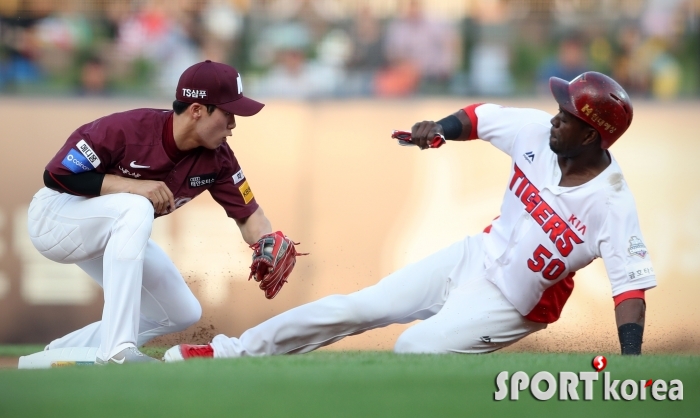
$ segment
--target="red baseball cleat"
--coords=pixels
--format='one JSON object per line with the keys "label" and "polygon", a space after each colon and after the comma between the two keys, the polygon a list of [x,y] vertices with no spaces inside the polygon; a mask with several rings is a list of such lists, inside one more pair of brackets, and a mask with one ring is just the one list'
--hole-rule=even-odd
{"label": "red baseball cleat", "polygon": [[192,359],[195,358],[214,358],[214,351],[210,344],[202,345],[197,345],[181,344],[170,348],[165,353],[163,359],[166,362],[174,362]]}

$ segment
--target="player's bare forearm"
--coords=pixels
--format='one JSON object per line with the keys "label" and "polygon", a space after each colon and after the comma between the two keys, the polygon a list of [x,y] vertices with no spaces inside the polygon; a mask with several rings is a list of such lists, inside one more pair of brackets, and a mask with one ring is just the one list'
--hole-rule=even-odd
{"label": "player's bare forearm", "polygon": [[164,182],[160,181],[146,180],[139,180],[107,174],[104,178],[100,192],[101,195],[120,193],[126,193],[137,194],[145,197],[151,201],[154,207],[156,213],[165,214],[175,209],[173,194]]}
{"label": "player's bare forearm", "polygon": [[636,355],[641,354],[641,347],[644,328],[646,302],[642,299],[633,298],[625,300],[615,307],[616,322],[618,327],[618,334],[621,346],[621,350],[622,354],[629,354]]}
{"label": "player's bare forearm", "polygon": [[130,193],[134,182],[139,181],[134,179],[114,175],[106,174],[104,178],[100,192],[100,195],[105,195],[119,193]]}
{"label": "player's bare forearm", "polygon": [[240,230],[244,241],[250,245],[252,245],[258,241],[263,235],[271,233],[272,229],[270,221],[265,215],[261,207],[257,207],[259,208],[250,216],[244,219],[237,219],[236,222]]}
{"label": "player's bare forearm", "polygon": [[619,304],[615,309],[616,321],[618,327],[624,324],[631,323],[635,323],[643,327],[644,327],[645,315],[645,301],[642,299],[627,299]]}

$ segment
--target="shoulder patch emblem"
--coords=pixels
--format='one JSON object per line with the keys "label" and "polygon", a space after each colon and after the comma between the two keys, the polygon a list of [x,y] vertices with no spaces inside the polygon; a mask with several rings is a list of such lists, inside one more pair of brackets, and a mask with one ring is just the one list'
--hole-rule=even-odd
{"label": "shoulder patch emblem", "polygon": [[78,174],[90,171],[95,169],[95,168],[86,157],[74,149],[71,148],[62,161],[62,165],[69,169],[72,172]]}
{"label": "shoulder patch emblem", "polygon": [[630,245],[628,251],[630,255],[635,255],[641,258],[645,258],[648,253],[647,249],[642,240],[635,236],[633,236],[629,239]]}
{"label": "shoulder patch emblem", "polygon": [[529,163],[535,162],[534,161],[535,156],[534,152],[530,151],[526,152],[523,155]]}
{"label": "shoulder patch emblem", "polygon": [[239,186],[239,190],[245,202],[245,204],[248,204],[254,197],[254,196],[251,189],[246,180]]}

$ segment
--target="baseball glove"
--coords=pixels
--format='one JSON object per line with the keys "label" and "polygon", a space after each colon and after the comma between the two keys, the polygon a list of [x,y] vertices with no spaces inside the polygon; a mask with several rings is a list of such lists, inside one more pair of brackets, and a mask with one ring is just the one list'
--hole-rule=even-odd
{"label": "baseball glove", "polygon": [[263,290],[267,299],[273,299],[279,292],[294,268],[297,256],[308,255],[305,253],[298,253],[294,247],[300,243],[295,243],[287,237],[280,230],[263,236],[254,244],[249,247],[253,250],[251,269],[249,279],[254,278],[256,282],[260,283],[259,287]]}

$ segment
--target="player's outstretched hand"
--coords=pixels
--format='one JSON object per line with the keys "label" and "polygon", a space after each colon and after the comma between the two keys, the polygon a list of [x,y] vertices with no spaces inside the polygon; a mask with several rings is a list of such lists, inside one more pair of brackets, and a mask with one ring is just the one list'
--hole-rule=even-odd
{"label": "player's outstretched hand", "polygon": [[176,209],[175,208],[174,197],[172,193],[165,183],[161,181],[145,180],[135,180],[135,178],[129,188],[129,193],[137,194],[145,197],[151,201],[157,214],[166,214]]}
{"label": "player's outstretched hand", "polygon": [[250,246],[253,250],[250,278],[253,278],[260,283],[259,287],[264,291],[266,299],[273,299],[281,289],[294,268],[296,260],[296,256],[308,255],[304,253],[298,253],[294,247],[300,243],[295,243],[287,237],[280,231],[264,235],[254,244]]}
{"label": "player's outstretched hand", "polygon": [[423,121],[413,124],[411,131],[411,141],[415,144],[419,146],[421,150],[429,148],[436,148],[440,146],[435,141],[436,137],[443,137],[442,141],[444,142],[444,134],[442,126],[433,121]]}
{"label": "player's outstretched hand", "polygon": [[[413,141],[411,132],[404,131],[398,130],[394,130],[392,134],[392,138],[397,139],[399,145],[406,146],[421,146],[421,141]],[[444,136],[441,134],[437,134],[431,139],[433,140],[427,142],[427,148],[438,148],[446,143]]]}

